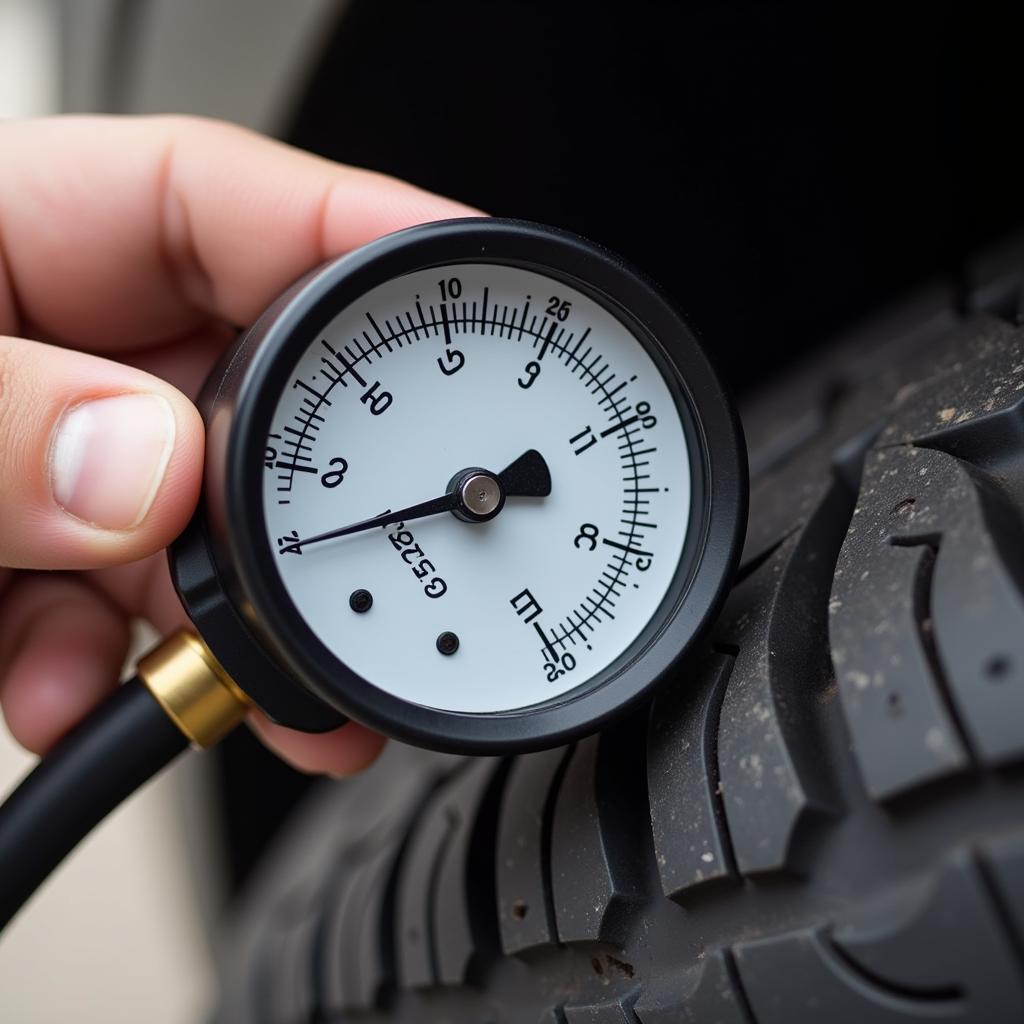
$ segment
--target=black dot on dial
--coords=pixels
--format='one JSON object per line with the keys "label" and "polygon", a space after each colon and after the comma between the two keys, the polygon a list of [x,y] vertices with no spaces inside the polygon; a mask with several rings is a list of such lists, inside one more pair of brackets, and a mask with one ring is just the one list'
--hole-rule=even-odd
{"label": "black dot on dial", "polygon": [[437,638],[436,643],[437,650],[444,655],[452,655],[458,650],[460,642],[458,636],[454,632],[447,631],[440,633]]}
{"label": "black dot on dial", "polygon": [[370,609],[373,603],[373,596],[368,590],[362,589],[357,589],[352,592],[349,599],[350,608],[357,613],[365,613]]}

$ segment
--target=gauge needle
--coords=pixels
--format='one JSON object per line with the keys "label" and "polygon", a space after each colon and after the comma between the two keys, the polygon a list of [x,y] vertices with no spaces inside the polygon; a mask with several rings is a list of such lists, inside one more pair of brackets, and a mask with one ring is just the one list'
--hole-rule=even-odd
{"label": "gauge needle", "polygon": [[470,469],[456,475],[447,493],[440,497],[290,543],[291,549],[392,524],[450,512],[469,522],[483,522],[493,518],[501,509],[506,497],[547,497],[551,492],[551,479],[548,467],[542,455],[538,451],[530,449],[506,467],[501,473],[494,475],[485,470]]}

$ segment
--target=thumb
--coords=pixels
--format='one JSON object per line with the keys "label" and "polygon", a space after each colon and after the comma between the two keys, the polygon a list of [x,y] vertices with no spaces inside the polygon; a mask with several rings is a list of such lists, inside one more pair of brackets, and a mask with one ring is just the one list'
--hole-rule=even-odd
{"label": "thumb", "polygon": [[0,566],[43,569],[86,569],[136,560],[165,547],[184,527],[197,501],[203,461],[203,427],[197,411],[181,393],[164,381],[142,371],[87,354],[16,338],[0,337]]}

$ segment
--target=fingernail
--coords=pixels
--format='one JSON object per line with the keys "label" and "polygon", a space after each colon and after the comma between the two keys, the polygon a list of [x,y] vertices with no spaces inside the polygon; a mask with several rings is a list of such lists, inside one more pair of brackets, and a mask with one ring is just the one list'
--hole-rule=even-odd
{"label": "fingernail", "polygon": [[164,397],[149,394],[129,394],[93,400],[69,409],[59,421],[52,446],[50,464],[52,492],[57,503],[73,516],[104,529],[121,530],[134,528],[145,518],[160,486],[174,446],[176,428],[172,408]]}

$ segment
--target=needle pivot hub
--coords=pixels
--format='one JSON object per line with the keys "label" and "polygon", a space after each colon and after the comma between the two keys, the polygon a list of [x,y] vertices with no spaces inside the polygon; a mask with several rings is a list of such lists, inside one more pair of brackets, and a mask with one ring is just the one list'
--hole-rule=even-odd
{"label": "needle pivot hub", "polygon": [[456,475],[453,488],[459,499],[459,505],[453,511],[457,517],[468,522],[485,522],[495,517],[503,508],[505,501],[505,492],[498,479],[486,470],[471,469]]}

